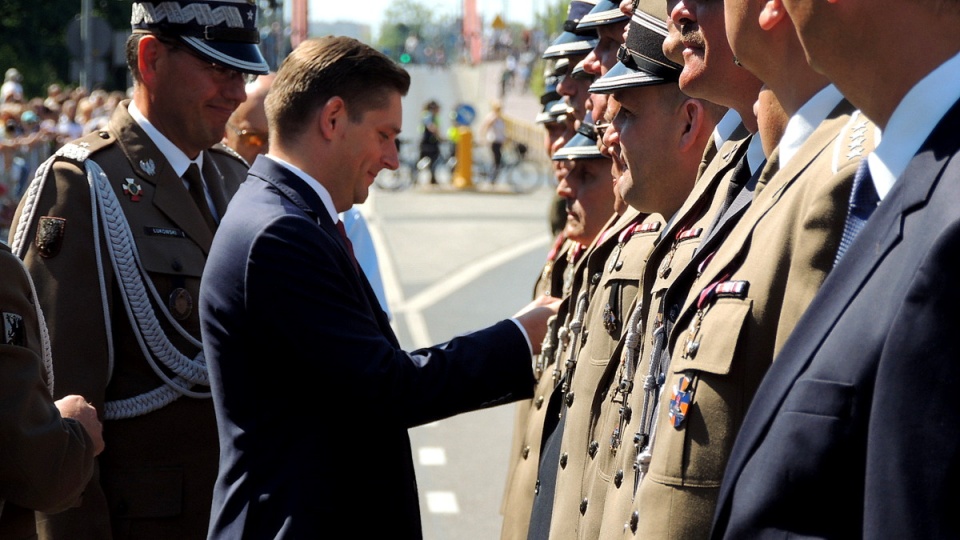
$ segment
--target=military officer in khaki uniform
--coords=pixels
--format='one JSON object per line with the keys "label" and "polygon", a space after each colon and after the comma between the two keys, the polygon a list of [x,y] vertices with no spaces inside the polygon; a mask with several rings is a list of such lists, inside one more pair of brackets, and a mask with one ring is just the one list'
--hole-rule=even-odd
{"label": "military officer in khaki uniform", "polygon": [[[611,100],[609,107],[619,108],[616,118],[629,117],[629,136],[635,147],[643,150],[642,158],[627,161],[624,174],[617,181],[618,189],[627,203],[637,211],[669,215],[676,211],[692,188],[702,157],[715,125],[723,113],[722,109],[684,96],[675,85],[681,68],[664,58],[659,46],[666,32],[664,20],[647,17],[631,21],[626,46],[619,55],[634,54],[637,59],[630,66],[643,65],[649,70],[626,69],[623,63],[616,64],[591,86],[591,92],[607,94],[629,88],[638,88],[639,99],[629,103]],[[662,221],[647,243],[639,252],[614,249],[606,265],[607,271],[629,269],[632,285],[629,296],[611,314],[610,305],[597,296],[592,303],[604,306],[598,316],[590,320],[588,337],[573,377],[575,393],[569,407],[551,523],[550,538],[596,538],[606,492],[606,483],[598,483],[594,475],[600,461],[611,449],[611,434],[599,428],[604,406],[613,393],[609,383],[618,369],[620,354],[629,338],[630,316],[634,313],[648,259],[660,237]],[[625,155],[615,119],[614,127],[608,128],[604,141],[621,162]],[[621,328],[616,335],[602,333],[612,322]],[[595,344],[586,365],[583,355],[590,348],[591,342]],[[688,134],[683,138],[664,137],[664,133]],[[597,334],[609,339],[603,341],[596,339]]]}
{"label": "military officer in khaki uniform", "polygon": [[32,538],[36,536],[34,510],[54,512],[65,509],[76,503],[93,473],[95,456],[103,449],[102,429],[95,410],[82,396],[70,395],[54,402],[51,396],[54,387],[48,337],[41,312],[37,308],[34,287],[20,260],[13,256],[6,244],[0,243],[0,370],[0,453],[4,457],[0,462],[0,538]]}
{"label": "military officer in khaki uniform", "polygon": [[[576,265],[581,262],[584,253],[613,211],[613,189],[603,191],[598,182],[584,183],[586,164],[566,183],[571,159],[552,160],[558,183],[558,196],[564,206],[562,231],[557,235],[565,238],[555,255],[557,261],[546,265],[535,288],[535,292],[545,284],[548,273],[552,287],[559,287],[559,293],[553,296],[567,299],[561,306],[558,314],[551,322],[539,355],[535,360],[537,384],[532,400],[518,403],[507,479],[501,511],[503,515],[501,539],[526,539],[535,492],[543,431],[547,415],[547,405],[555,386],[554,363],[564,348],[559,338],[567,334],[569,296],[572,292]],[[577,127],[586,114],[587,90],[593,77],[573,77],[574,70],[596,44],[596,34],[593,30],[579,33],[565,31],[544,52],[543,59],[555,61],[556,91],[564,99],[547,103],[537,119],[545,124],[552,123],[547,150],[552,157],[575,136]],[[573,0],[568,7],[566,28],[574,31],[577,21],[595,6],[596,0]],[[588,152],[582,157],[593,159],[601,157]]]}
{"label": "military officer in khaki uniform", "polygon": [[[611,442],[594,462],[594,469],[588,473],[595,493],[607,490],[599,516],[587,516],[591,524],[601,521],[601,536],[622,532],[623,519],[616,528],[610,528],[611,517],[626,514],[633,503],[634,466],[639,455],[645,461],[652,410],[650,403],[660,390],[656,380],[646,380],[649,365],[660,365],[671,314],[665,298],[668,289],[689,269],[683,281],[688,282],[700,260],[694,257],[703,241],[716,245],[747,208],[751,192],[764,160],[762,142],[751,134],[758,129],[752,106],[760,87],[760,80],[735,65],[725,39],[722,12],[719,18],[711,10],[701,21],[685,11],[684,29],[694,42],[692,54],[684,58],[675,20],[663,42],[663,51],[669,59],[685,61],[679,82],[684,93],[697,97],[704,108],[717,115],[719,106],[731,107],[718,123],[695,174],[696,184],[669,222],[646,264],[637,304],[639,312],[631,314],[631,329],[638,336],[624,343],[617,373],[605,383],[606,397],[600,408],[598,428]],[[651,2],[643,4],[632,14],[631,29],[665,17],[662,7]],[[635,139],[620,132],[621,146],[626,155],[634,154],[634,162],[645,162],[637,153],[642,149]],[[614,91],[614,97],[621,102],[636,100],[635,90]],[[657,193],[649,191],[645,195],[636,194],[641,204],[655,202]],[[629,127],[629,118],[617,116],[615,133]],[[632,61],[638,66],[650,65],[642,58]]]}
{"label": "military officer in khaki uniform", "polygon": [[135,80],[133,100],[118,107],[107,128],[68,144],[42,166],[21,203],[11,231],[11,245],[33,276],[50,331],[58,395],[77,393],[86,396],[102,414],[107,449],[98,459],[99,469],[77,508],[37,519],[43,538],[205,538],[218,462],[217,430],[199,338],[198,300],[199,280],[218,220],[245,175],[246,165],[236,154],[209,149],[222,138],[227,118],[244,99],[244,74],[265,74],[268,68],[259,51],[255,2],[233,0],[190,2],[134,2],[131,38],[127,42],[128,63]]}

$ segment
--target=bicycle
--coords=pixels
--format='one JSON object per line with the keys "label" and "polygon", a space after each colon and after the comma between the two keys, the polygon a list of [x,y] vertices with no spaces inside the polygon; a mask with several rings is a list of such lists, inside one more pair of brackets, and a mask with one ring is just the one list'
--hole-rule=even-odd
{"label": "bicycle", "polygon": [[[397,139],[399,166],[396,170],[382,169],[373,182],[378,188],[388,191],[401,191],[407,189],[415,184],[428,184],[430,180],[430,169],[431,161],[428,157],[420,158],[419,146],[407,140]],[[452,166],[447,163],[452,159],[447,157],[446,144],[441,144],[441,158],[435,169],[434,173],[438,183],[443,184],[449,183],[451,175]]]}
{"label": "bicycle", "polygon": [[474,150],[472,172],[474,182],[487,182],[493,184],[502,179],[516,193],[530,193],[548,182],[548,171],[538,164],[526,158],[528,148],[524,143],[509,141],[502,146],[502,159],[500,169],[495,172],[489,147],[475,146]]}

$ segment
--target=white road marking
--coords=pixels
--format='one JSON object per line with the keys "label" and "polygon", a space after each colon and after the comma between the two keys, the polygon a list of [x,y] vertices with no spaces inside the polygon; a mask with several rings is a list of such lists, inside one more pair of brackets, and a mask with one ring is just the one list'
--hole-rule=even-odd
{"label": "white road marking", "polygon": [[548,235],[539,235],[499,251],[468,265],[444,279],[433,284],[409,300],[404,297],[397,273],[375,214],[376,197],[372,189],[369,198],[360,208],[367,221],[372,240],[376,249],[387,301],[394,316],[403,313],[406,318],[406,325],[414,348],[428,347],[435,344],[429,333],[423,311],[490,271],[533,250],[545,251],[551,240]]}
{"label": "white road marking", "polygon": [[425,492],[428,511],[435,514],[457,514],[460,512],[455,493],[451,492]]}
{"label": "white road marking", "polygon": [[420,465],[425,466],[439,466],[446,465],[447,461],[444,447],[421,447],[418,451],[418,456]]}

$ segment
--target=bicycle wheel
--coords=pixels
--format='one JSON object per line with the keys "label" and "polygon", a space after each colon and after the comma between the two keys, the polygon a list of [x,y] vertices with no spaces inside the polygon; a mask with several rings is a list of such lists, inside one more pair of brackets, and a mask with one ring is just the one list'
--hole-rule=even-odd
{"label": "bicycle wheel", "polygon": [[538,188],[542,181],[541,174],[538,168],[534,163],[525,160],[517,163],[505,171],[504,171],[507,181],[514,191],[518,193],[528,193],[533,191]]}
{"label": "bicycle wheel", "polygon": [[374,184],[379,188],[388,191],[397,191],[409,188],[413,181],[414,177],[410,165],[402,162],[397,170],[384,169],[375,177]]}

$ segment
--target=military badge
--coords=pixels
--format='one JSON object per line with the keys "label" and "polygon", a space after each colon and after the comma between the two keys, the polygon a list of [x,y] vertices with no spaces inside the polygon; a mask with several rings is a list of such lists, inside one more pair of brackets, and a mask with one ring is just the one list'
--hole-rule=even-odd
{"label": "military badge", "polygon": [[3,344],[24,347],[26,344],[26,340],[23,319],[20,315],[14,313],[2,312],[3,328]]}
{"label": "military badge", "polygon": [[146,160],[140,160],[139,165],[142,171],[149,176],[153,176],[156,172],[156,167],[154,162],[151,158]]}
{"label": "military badge", "polygon": [[126,178],[123,185],[123,191],[125,195],[129,196],[132,202],[139,202],[142,192],[142,187],[131,178]]}
{"label": "military badge", "polygon": [[185,288],[176,288],[171,292],[168,303],[169,308],[174,317],[178,320],[186,320],[192,312],[193,304],[192,295]]}
{"label": "military badge", "polygon": [[51,258],[57,255],[60,250],[65,230],[66,219],[62,218],[47,216],[43,216],[39,219],[35,242],[35,244],[41,256],[45,258]]}
{"label": "military badge", "polygon": [[673,386],[669,405],[668,414],[672,424],[675,428],[679,428],[685,420],[693,395],[692,384],[692,380],[685,375],[680,377],[676,385]]}

